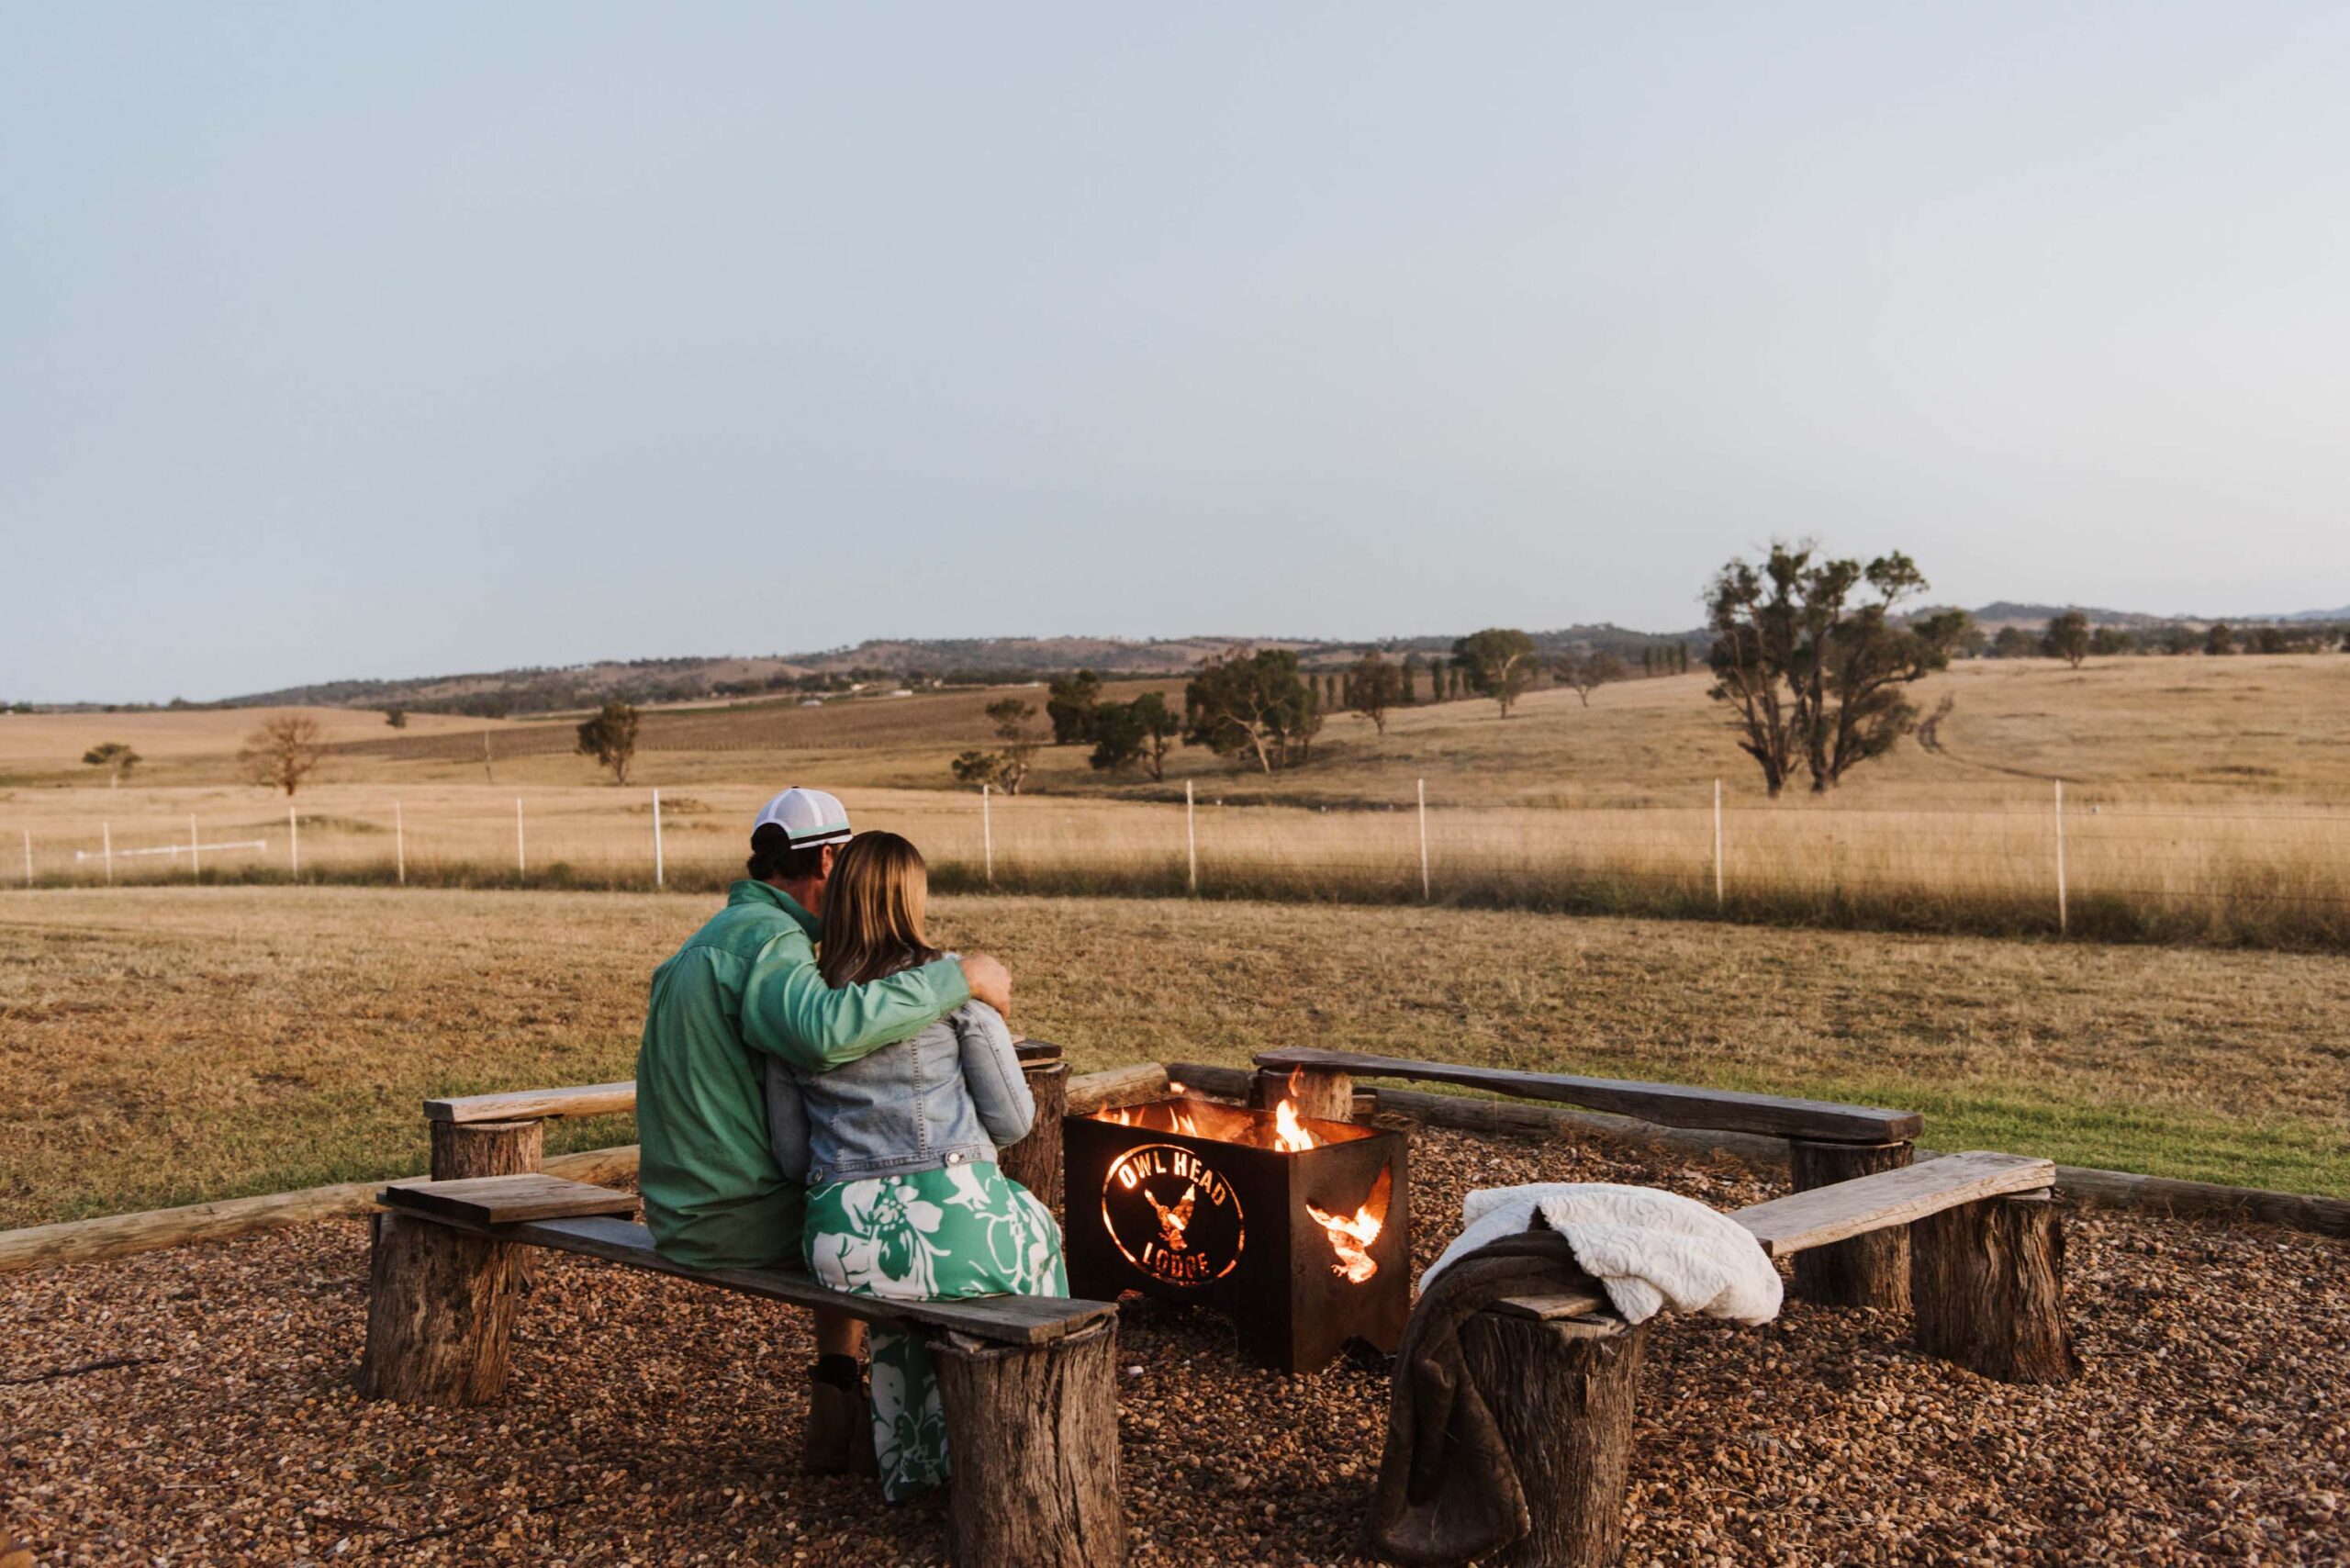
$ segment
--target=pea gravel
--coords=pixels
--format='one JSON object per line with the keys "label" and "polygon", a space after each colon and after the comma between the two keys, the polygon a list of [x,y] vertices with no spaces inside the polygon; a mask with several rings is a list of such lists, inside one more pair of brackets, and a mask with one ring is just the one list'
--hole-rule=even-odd
{"label": "pea gravel", "polygon": [[[520,1316],[511,1390],[499,1407],[453,1413],[365,1405],[351,1382],[364,1324],[364,1226],[339,1221],[0,1282],[0,1534],[22,1537],[41,1564],[305,1562],[807,1563],[830,1568],[944,1560],[944,1514],[934,1499],[891,1510],[863,1482],[800,1476],[794,1463],[809,1341],[799,1314],[650,1276],[549,1256]],[[2350,1246],[2297,1233],[2090,1211],[2067,1214],[2072,1320],[2087,1374],[2063,1389],[2008,1388],[1912,1354],[1900,1317],[1795,1305],[1764,1330],[1679,1320],[1658,1326],[1642,1382],[1628,1563],[2350,1562]],[[1122,1475],[1137,1563],[1349,1563],[1383,1431],[1387,1373],[1374,1357],[1292,1379],[1240,1363],[1221,1320],[1200,1312],[1129,1301],[1121,1326]],[[1430,1261],[1470,1188],[1544,1179],[1647,1182],[1729,1209],[1772,1194],[1748,1170],[1632,1148],[1414,1129],[1416,1264]]]}

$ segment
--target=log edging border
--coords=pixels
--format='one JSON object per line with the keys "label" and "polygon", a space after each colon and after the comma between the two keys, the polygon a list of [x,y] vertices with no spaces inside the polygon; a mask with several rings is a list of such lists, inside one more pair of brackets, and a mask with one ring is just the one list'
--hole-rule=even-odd
{"label": "log edging border", "polygon": [[[1550,1132],[1566,1128],[1639,1145],[1660,1145],[1695,1155],[1726,1154],[1768,1175],[1785,1176],[1789,1163],[1786,1140],[1760,1135],[1667,1127],[1628,1116],[1528,1103],[1379,1087],[1379,1105],[1434,1125],[1472,1131]],[[2350,1238],[2350,1200],[2058,1164],[2054,1190],[2061,1197],[2183,1217],[2255,1221],[2315,1235]],[[1171,1078],[1219,1096],[1244,1098],[1252,1070],[1173,1060],[1167,1065]],[[1919,1162],[1948,1152],[1919,1145],[1913,1151]]]}
{"label": "log edging border", "polygon": [[[382,1179],[0,1231],[0,1275],[117,1259],[195,1241],[221,1239],[252,1231],[377,1211],[375,1196],[388,1182]],[[1671,1128],[1624,1116],[1550,1105],[1382,1088],[1377,1092],[1381,1104],[1434,1125],[1472,1131],[1550,1132],[1566,1128],[1635,1144],[1660,1145],[1696,1155],[1726,1154],[1771,1175],[1787,1171],[1786,1141],[1755,1135]],[[2105,1205],[2189,1217],[2264,1223],[2311,1234],[2350,1238],[2350,1200],[2059,1164],[2054,1190],[2062,1196]],[[1114,1081],[1142,1099],[1163,1093],[1167,1077],[1215,1094],[1245,1099],[1252,1070],[1187,1062],[1143,1063],[1069,1080],[1073,1105],[1081,1101],[1088,1080]],[[554,1157],[543,1162],[547,1173],[600,1184],[631,1179],[636,1170],[637,1147],[630,1144]],[[1925,1160],[1940,1152],[1919,1146],[1915,1156]],[[1159,1070],[1155,1089],[1148,1073]]]}

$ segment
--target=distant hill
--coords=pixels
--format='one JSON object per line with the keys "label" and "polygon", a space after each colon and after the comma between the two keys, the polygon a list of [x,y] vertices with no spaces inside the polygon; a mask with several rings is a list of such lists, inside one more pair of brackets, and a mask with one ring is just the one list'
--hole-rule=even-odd
{"label": "distant hill", "polygon": [[[834,691],[879,683],[976,686],[1023,683],[1086,667],[1112,676],[1181,675],[1230,647],[1248,646],[1293,648],[1309,668],[1332,669],[1374,649],[1396,655],[1442,656],[1459,633],[1448,633],[1352,642],[1302,638],[1209,635],[1143,640],[1090,636],[875,640],[813,653],[656,658],[386,679],[344,679],[243,695],[207,707],[304,705],[458,713],[496,717],[561,711],[616,699],[642,705],[757,696],[795,690]],[[1969,611],[1988,633],[2014,624],[2036,631],[2066,610],[2080,609],[2094,625],[2145,633],[2180,624],[2201,631],[2208,619],[2001,599]],[[1636,662],[1645,649],[1687,644],[1695,658],[1709,641],[1702,628],[1652,633],[1598,622],[1531,633],[1544,653],[1575,649],[1606,651]],[[2350,622],[2350,607],[2281,616],[2229,618],[2239,625],[2270,622]]]}
{"label": "distant hill", "polygon": [[2061,605],[2011,601],[1995,601],[1970,611],[1976,623],[1993,631],[2012,623],[2038,629],[2067,610],[2080,610],[2093,625],[2137,630],[2167,626],[2184,620],[2202,624],[2198,618],[2159,615],[2077,605]]}
{"label": "distant hill", "polygon": [[[935,682],[957,686],[1013,684],[1088,667],[1108,675],[1181,675],[1234,646],[1294,649],[1309,667],[1335,667],[1371,649],[1429,657],[1449,652],[1454,633],[1361,642],[1213,635],[1141,641],[1098,637],[875,640],[817,653],[639,659],[557,667],[536,666],[409,678],[335,680],[236,696],[218,707],[321,706],[505,716],[573,710],[616,699],[643,705],[800,690],[838,690],[878,682]],[[1653,634],[1602,624],[1533,633],[1545,651],[1586,645],[1637,658],[1641,646],[1703,641],[1700,633]]]}

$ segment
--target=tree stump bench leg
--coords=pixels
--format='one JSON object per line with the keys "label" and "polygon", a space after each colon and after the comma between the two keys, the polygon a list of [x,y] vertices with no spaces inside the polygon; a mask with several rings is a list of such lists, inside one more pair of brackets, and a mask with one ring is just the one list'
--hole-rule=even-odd
{"label": "tree stump bench leg", "polygon": [[1471,1317],[1460,1331],[1465,1365],[1484,1395],[1519,1476],[1531,1522],[1529,1534],[1491,1561],[1516,1568],[1610,1568],[1621,1559],[1633,1432],[1634,1394],[1648,1328],[1605,1316],[1549,1323],[1485,1312]]}
{"label": "tree stump bench leg", "polygon": [[542,1168],[544,1122],[532,1120],[464,1124],[430,1122],[431,1180],[443,1181],[538,1172]]}
{"label": "tree stump bench leg", "polygon": [[2067,1382],[2081,1370],[2065,1322],[2063,1307],[2063,1238],[2059,1207],[2048,1193],[1998,1197],[1964,1205],[1912,1222],[1914,1339],[1920,1351],[1952,1361],[1986,1377],[2021,1384]]}
{"label": "tree stump bench leg", "polygon": [[961,1568],[1115,1568],[1126,1561],[1127,1533],[1119,1495],[1114,1322],[1104,1322],[1065,1338],[1034,1346],[990,1345],[953,1334],[940,1335],[930,1346],[946,1423],[950,1468],[950,1526],[955,1559]]}
{"label": "tree stump bench leg", "polygon": [[[429,1122],[431,1147],[430,1176],[435,1182],[541,1172],[543,1168],[544,1121],[533,1120],[463,1124]],[[517,1249],[511,1266],[516,1285],[526,1294],[536,1286],[543,1261],[526,1249]]]}
{"label": "tree stump bench leg", "polygon": [[367,1334],[361,1369],[361,1391],[368,1398],[438,1406],[474,1406],[494,1401],[502,1393],[508,1373],[511,1329],[521,1283],[520,1247],[408,1215],[388,1213],[373,1215]]}
{"label": "tree stump bench leg", "polygon": [[1271,1110],[1283,1099],[1292,1099],[1299,1116],[1346,1123],[1355,1119],[1356,1103],[1352,1078],[1348,1072],[1315,1069],[1301,1069],[1288,1074],[1259,1070],[1250,1081],[1250,1103],[1256,1109]]}
{"label": "tree stump bench leg", "polygon": [[[1909,1227],[1897,1226],[1800,1253],[1794,1260],[1795,1294],[1820,1305],[1870,1307],[1890,1311],[1907,1311],[1912,1305]],[[1908,1141],[1880,1144],[1837,1144],[1789,1139],[1792,1186],[1798,1193],[1913,1164],[1914,1148]]]}
{"label": "tree stump bench leg", "polygon": [[1067,1113],[1069,1069],[1065,1060],[1024,1061],[1023,1073],[1035,1103],[1035,1120],[1027,1136],[1001,1151],[998,1163],[1001,1173],[1024,1187],[1058,1216],[1064,1212],[1064,1139],[1062,1119]]}

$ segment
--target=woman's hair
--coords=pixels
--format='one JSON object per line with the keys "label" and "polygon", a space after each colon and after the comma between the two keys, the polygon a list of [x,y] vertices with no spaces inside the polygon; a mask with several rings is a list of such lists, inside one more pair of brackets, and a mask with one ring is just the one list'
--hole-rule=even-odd
{"label": "woman's hair", "polygon": [[943,955],[929,943],[923,930],[927,893],[927,868],[918,850],[906,838],[885,831],[857,834],[840,851],[824,889],[819,969],[827,984],[836,987],[865,982],[939,958]]}

